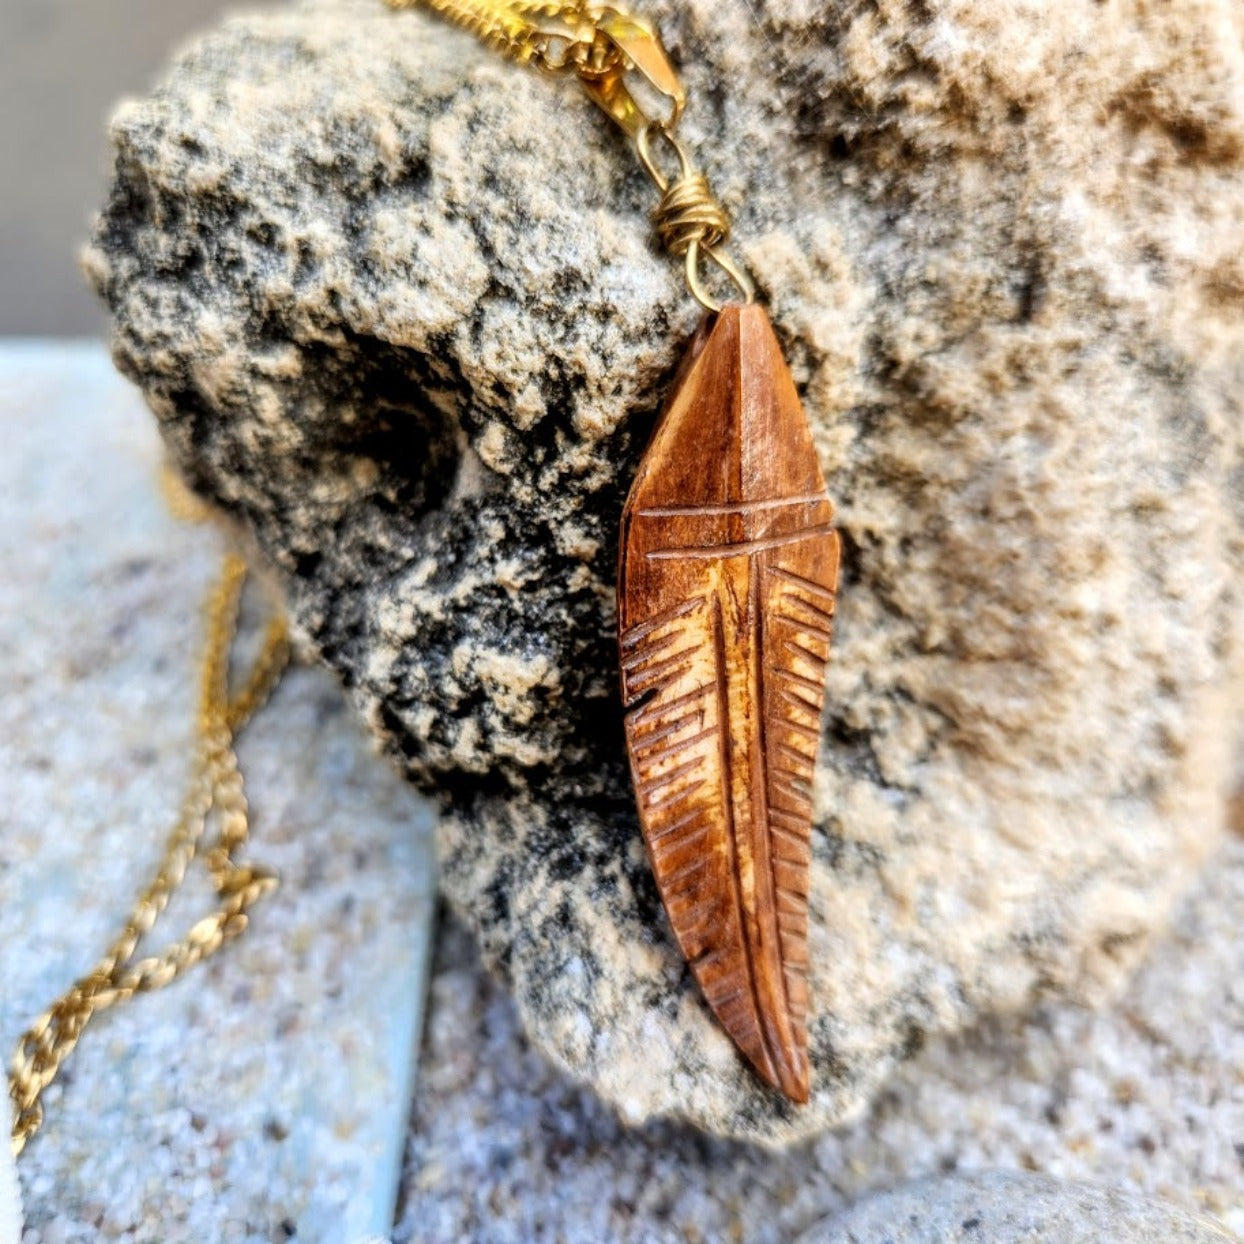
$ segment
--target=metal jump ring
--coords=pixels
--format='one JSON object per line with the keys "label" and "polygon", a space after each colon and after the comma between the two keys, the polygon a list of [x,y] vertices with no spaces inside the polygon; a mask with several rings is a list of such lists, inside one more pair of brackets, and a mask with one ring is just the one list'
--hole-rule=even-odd
{"label": "metal jump ring", "polygon": [[694,170],[688,150],[662,123],[650,121],[641,126],[635,137],[636,151],[645,170],[660,192],[665,193],[669,187],[670,181],[661,171],[657,165],[652,151],[652,135],[654,130],[663,137],[678,157],[680,164],[680,177],[689,177]]}
{"label": "metal jump ring", "polygon": [[685,262],[686,279],[689,290],[695,299],[710,312],[719,312],[725,304],[713,298],[704,286],[701,277],[701,256],[712,262],[725,273],[742,295],[744,303],[752,303],[756,296],[753,282],[747,271],[724,250],[702,246],[698,241],[692,241],[687,249]]}

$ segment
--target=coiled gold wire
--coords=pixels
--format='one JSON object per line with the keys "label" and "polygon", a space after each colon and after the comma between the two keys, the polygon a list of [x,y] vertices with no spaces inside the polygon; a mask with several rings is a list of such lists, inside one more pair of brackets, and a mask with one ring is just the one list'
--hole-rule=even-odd
{"label": "coiled gold wire", "polygon": [[[706,260],[718,266],[739,291],[746,303],[754,300],[754,286],[747,272],[721,248],[730,235],[729,215],[712,191],[706,176],[694,167],[686,146],[659,123],[648,123],[636,135],[636,149],[640,162],[662,195],[651,216],[663,245],[675,256],[684,257],[688,287],[695,298],[710,311],[720,311],[722,304],[709,293],[703,282],[702,267]],[[653,145],[658,138],[673,151],[678,161],[678,171],[673,177],[666,176],[658,164]]]}

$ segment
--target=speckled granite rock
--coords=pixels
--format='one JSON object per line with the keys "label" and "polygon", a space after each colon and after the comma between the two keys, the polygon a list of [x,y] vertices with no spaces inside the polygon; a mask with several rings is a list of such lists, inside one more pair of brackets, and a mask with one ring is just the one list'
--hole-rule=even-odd
{"label": "speckled granite rock", "polygon": [[[283,884],[254,909],[248,933],[186,979],[96,1019],[47,1095],[47,1123],[20,1158],[29,1244],[254,1244],[293,1239],[308,1244],[343,1244],[391,1227],[416,1060],[435,902],[431,809],[378,760],[325,672],[296,668],[239,744],[252,805],[253,840],[244,857],[276,870]],[[99,344],[0,345],[0,804],[0,1048],[6,1061],[24,1027],[101,954],[151,873],[187,782],[203,596],[220,568],[220,534],[173,520],[159,492],[160,446],[137,396],[116,374]],[[153,934],[150,950],[189,927],[215,900],[198,863]]]}
{"label": "speckled granite rock", "polygon": [[1244,354],[1244,16],[1233,0],[1163,9],[982,0],[832,5],[706,0],[654,2],[693,94],[686,134],[704,150],[787,343],[843,520],[847,565],[817,798],[812,901],[814,1102],[796,1113],[753,1080],[701,1004],[662,920],[627,791],[613,665],[614,543],[622,496],[695,313],[649,240],[647,185],[609,128],[573,90],[497,62],[465,36],[370,0],[314,0],[301,8],[233,21],[186,52],[163,87],[116,117],[117,178],[87,262],[116,319],[115,358],[143,388],[187,477],[246,524],[283,576],[299,626],[415,781],[450,801],[440,835],[445,891],[513,990],[525,1026],[546,1053],[636,1120],[674,1113],[722,1134],[785,1142],[849,1117],[924,1038],[1054,993],[1095,1000],[1119,984],[1217,836],[1242,690],[1240,387]]}
{"label": "speckled granite rock", "polygon": [[1162,1204],[1091,1185],[1070,1183],[1045,1176],[1007,1172],[985,1172],[979,1174],[921,1181],[871,1199],[829,1224],[815,1227],[798,1237],[798,1244],[1157,1244],[1233,1244],[1237,1239],[1214,1223]]}

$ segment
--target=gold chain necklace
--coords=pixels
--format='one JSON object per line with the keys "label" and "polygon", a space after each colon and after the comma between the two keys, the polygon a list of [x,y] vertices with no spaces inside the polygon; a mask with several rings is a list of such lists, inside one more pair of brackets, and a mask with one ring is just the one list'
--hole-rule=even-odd
{"label": "gold chain necklace", "polygon": [[[229,554],[205,608],[206,640],[202,658],[192,777],[181,809],[168,838],[160,868],[136,903],[122,930],[100,960],[22,1034],[12,1060],[9,1083],[12,1106],[11,1150],[17,1157],[44,1121],[41,1097],[77,1044],[88,1023],[97,1014],[140,993],[162,988],[245,930],[250,906],[277,885],[274,875],[237,861],[249,835],[248,809],[233,741],[268,697],[289,658],[286,620],[279,614],[269,620],[259,651],[237,692],[229,692],[229,660],[247,568],[241,556]],[[206,854],[207,865],[220,905],[157,955],[136,959],[137,950],[177,890],[200,847],[213,811],[219,816],[216,840]]]}
{"label": "gold chain necklace", "polygon": [[[729,217],[675,131],[686,102],[685,90],[654,27],[615,5],[507,0],[386,0],[393,8],[425,8],[468,30],[506,57],[552,74],[571,75],[628,137],[660,196],[652,218],[663,246],[683,262],[688,290],[707,312],[626,502],[619,579],[619,649],[627,738],[641,826],[667,915],[711,1009],[759,1074],[794,1101],[808,1100],[807,884],[813,777],[838,575],[838,539],[830,525],[833,512],[797,393],[747,271],[722,248],[730,233]],[[248,838],[248,813],[233,740],[271,692],[289,656],[286,621],[275,616],[239,692],[229,692],[229,660],[246,565],[231,554],[208,603],[192,781],[158,871],[105,956],[21,1035],[10,1070],[13,1154],[18,1155],[43,1122],[41,1098],[94,1015],[143,992],[164,987],[246,928],[250,906],[277,885],[274,876],[236,861]],[[219,815],[218,836],[206,859],[220,905],[157,956],[134,958],[200,849],[212,811]],[[706,265],[716,265],[743,301],[719,302],[705,284]]]}

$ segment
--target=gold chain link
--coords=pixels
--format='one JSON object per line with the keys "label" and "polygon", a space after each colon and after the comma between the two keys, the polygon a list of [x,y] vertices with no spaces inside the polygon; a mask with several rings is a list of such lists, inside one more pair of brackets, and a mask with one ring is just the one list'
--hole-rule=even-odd
{"label": "gold chain link", "polygon": [[[586,92],[634,141],[638,157],[662,196],[652,216],[662,242],[673,255],[684,260],[688,290],[708,311],[719,311],[722,304],[706,288],[703,271],[706,261],[720,269],[747,303],[754,299],[754,285],[746,270],[722,249],[730,231],[729,216],[673,132],[685,104],[685,91],[656,29],[621,6],[576,2],[540,3],[535,0],[385,0],[393,8],[425,9],[467,30],[505,57],[551,72],[575,72]],[[660,172],[653,157],[652,144],[661,137],[674,149],[680,170],[670,179]],[[665,116],[652,116],[632,87],[637,79],[666,104]]]}
{"label": "gold chain link", "polygon": [[[235,736],[269,697],[288,659],[289,647],[286,619],[278,614],[268,622],[259,652],[239,690],[230,696],[229,665],[247,567],[242,557],[230,553],[206,607],[206,644],[201,666],[195,757],[191,782],[156,875],[136,903],[122,931],[99,962],[31,1025],[19,1040],[12,1062],[9,1087],[13,1110],[11,1148],[18,1156],[44,1120],[41,1097],[95,1015],[139,993],[163,988],[245,929],[251,904],[275,888],[277,878],[261,869],[238,863],[236,857],[248,839],[248,808],[234,746]],[[135,952],[177,890],[199,848],[212,811],[218,816],[217,840],[206,856],[207,868],[221,901],[218,907],[158,955],[135,960]]]}
{"label": "gold chain link", "polygon": [[596,26],[604,10],[600,6],[581,3],[545,3],[522,0],[385,0],[391,9],[425,8],[472,33],[498,53],[521,64],[529,64],[551,73],[608,73],[622,65],[622,53],[601,36]]}

